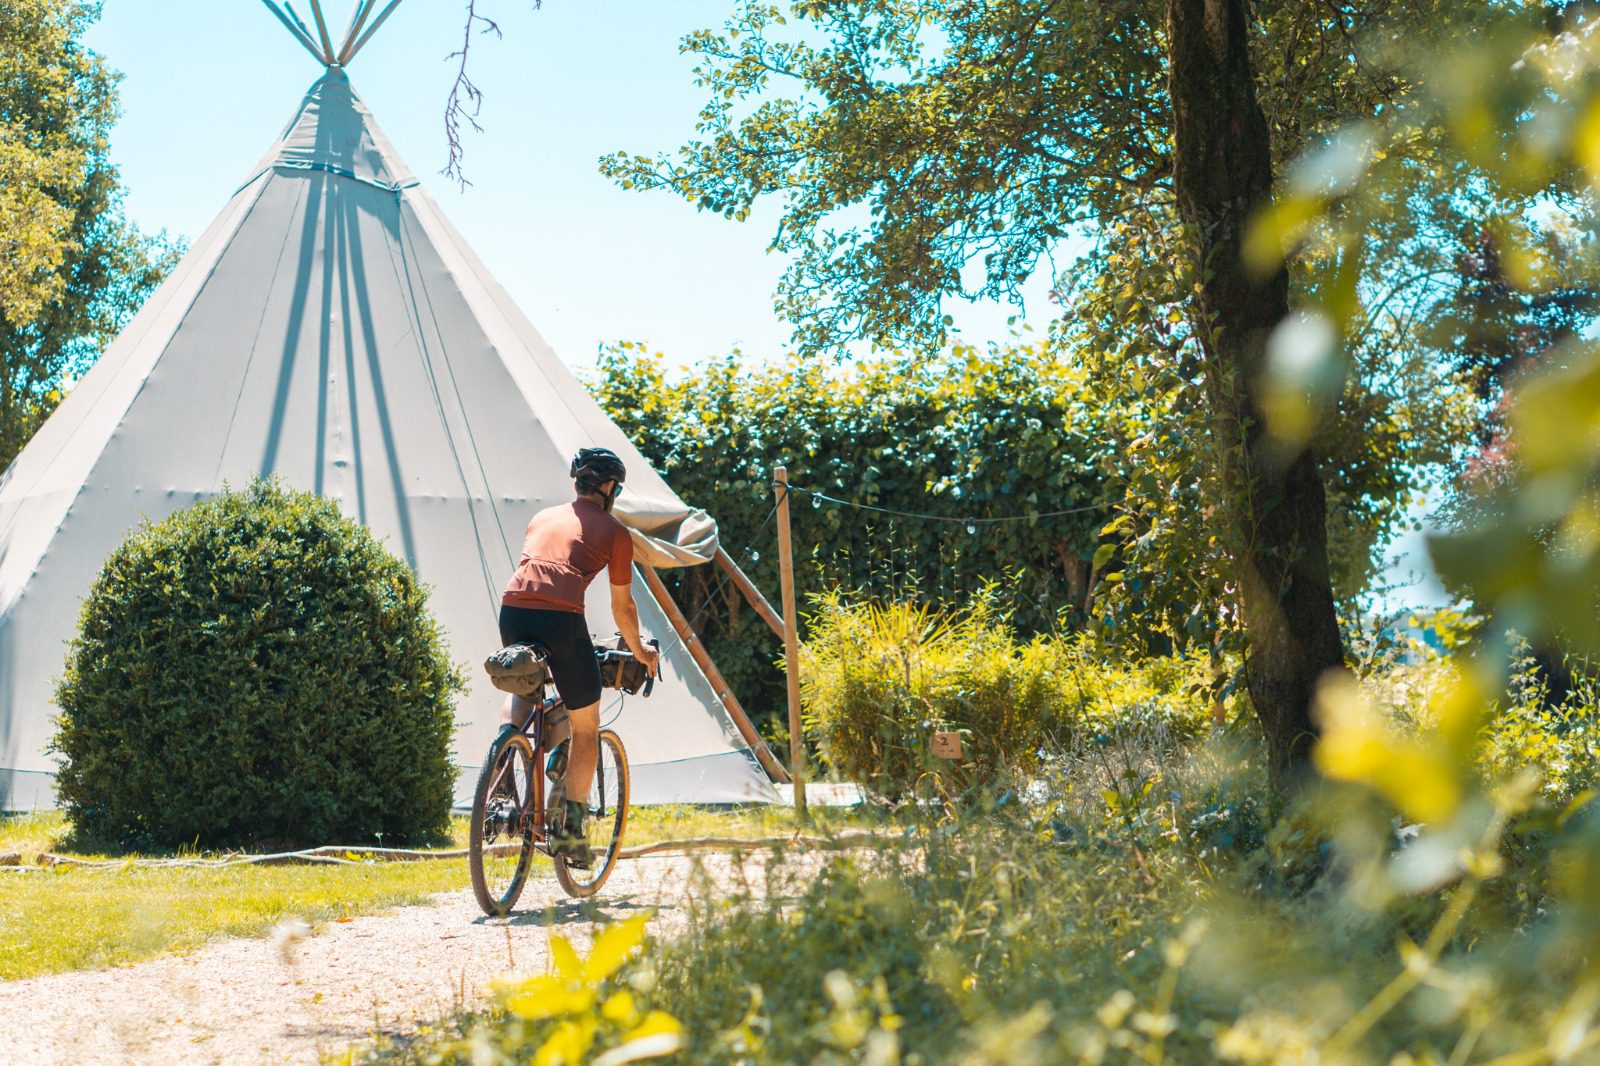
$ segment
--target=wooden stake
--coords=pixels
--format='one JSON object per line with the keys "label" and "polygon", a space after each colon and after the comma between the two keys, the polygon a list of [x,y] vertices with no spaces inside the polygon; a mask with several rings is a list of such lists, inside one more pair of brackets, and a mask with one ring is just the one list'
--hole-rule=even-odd
{"label": "wooden stake", "polygon": [[774,609],[751,580],[725,551],[719,547],[714,558],[715,562],[731,577],[735,585],[760,616],[780,639],[786,639],[786,631],[783,623]]}
{"label": "wooden stake", "polygon": [[766,745],[684,614],[654,569],[640,562],[638,566],[650,590],[687,649],[709,681],[734,723],[762,766],[777,783],[789,781],[788,773]]}
{"label": "wooden stake", "polygon": [[790,733],[791,775],[794,787],[794,806],[803,819],[807,812],[804,784],[806,773],[800,703],[799,660],[794,575],[790,525],[789,488],[787,473],[785,466],[776,466],[774,470],[774,490],[777,497],[777,517],[786,662],[788,717]]}

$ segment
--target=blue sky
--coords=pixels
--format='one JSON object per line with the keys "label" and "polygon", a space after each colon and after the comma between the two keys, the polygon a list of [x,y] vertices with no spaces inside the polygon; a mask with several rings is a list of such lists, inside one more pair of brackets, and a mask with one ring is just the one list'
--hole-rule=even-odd
{"label": "blue sky", "polygon": [[[485,93],[481,134],[468,135],[466,169],[473,186],[461,192],[439,173],[447,159],[442,116],[455,69],[444,57],[460,44],[465,0],[406,0],[351,66],[350,76],[394,144],[522,309],[571,366],[589,365],[600,342],[642,339],[681,362],[725,353],[736,345],[753,359],[781,353],[790,331],[772,312],[772,290],[785,262],[765,252],[777,215],[769,208],[740,225],[703,212],[667,194],[622,191],[597,174],[597,157],[616,149],[649,153],[686,140],[702,100],[677,43],[686,32],[720,24],[735,0],[547,0],[540,11],[528,0],[479,0],[480,11],[498,20],[506,36],[475,38],[471,70]],[[194,238],[204,229],[274,139],[320,70],[257,0],[111,0],[88,42],[122,73],[122,117],[111,144],[128,190],[128,213],[141,227]],[[1007,336],[1010,306],[970,305],[952,309],[966,338],[976,341]],[[349,18],[348,0],[326,0],[331,32],[337,35]],[[1045,277],[1030,286],[1036,316],[1048,316]],[[294,4],[309,23],[306,0]]]}

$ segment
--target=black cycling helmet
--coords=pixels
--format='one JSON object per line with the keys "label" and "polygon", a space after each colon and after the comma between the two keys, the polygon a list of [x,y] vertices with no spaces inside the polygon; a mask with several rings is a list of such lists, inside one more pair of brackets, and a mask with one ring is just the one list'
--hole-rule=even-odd
{"label": "black cycling helmet", "polygon": [[572,459],[569,475],[577,482],[578,491],[584,493],[596,493],[605,481],[616,480],[620,486],[626,479],[626,469],[621,459],[610,449],[599,447],[581,449]]}

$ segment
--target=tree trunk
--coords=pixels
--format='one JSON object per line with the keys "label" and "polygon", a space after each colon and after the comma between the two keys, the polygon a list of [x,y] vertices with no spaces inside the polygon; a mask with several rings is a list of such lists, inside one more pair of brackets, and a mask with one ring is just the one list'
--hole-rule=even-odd
{"label": "tree trunk", "polygon": [[1217,446],[1234,577],[1247,641],[1246,682],[1267,741],[1270,777],[1277,786],[1288,784],[1306,768],[1317,729],[1310,710],[1319,676],[1345,663],[1334,605],[1327,554],[1325,489],[1312,451],[1288,454],[1271,438],[1252,389],[1264,366],[1267,339],[1288,311],[1287,274],[1281,269],[1268,279],[1250,276],[1241,257],[1242,236],[1253,210],[1269,202],[1273,177],[1268,128],[1257,101],[1250,64],[1247,0],[1168,0],[1169,85],[1174,117],[1176,199],[1199,260],[1198,328],[1205,358],[1207,396]]}

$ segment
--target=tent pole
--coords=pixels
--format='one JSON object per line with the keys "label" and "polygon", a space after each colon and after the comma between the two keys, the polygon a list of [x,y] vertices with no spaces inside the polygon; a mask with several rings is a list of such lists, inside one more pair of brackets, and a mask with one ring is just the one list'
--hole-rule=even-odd
{"label": "tent pole", "polygon": [[354,44],[346,46],[347,57],[343,62],[348,63],[364,48],[367,43],[400,4],[402,0],[391,0],[391,1]]}
{"label": "tent pole", "polygon": [[[291,0],[280,0],[282,8],[293,21],[305,38],[312,43],[315,50],[315,40],[310,29],[299,16],[292,6]],[[318,59],[326,65],[328,59],[321,52],[317,52]]]}
{"label": "tent pole", "polygon": [[278,19],[296,40],[315,58],[326,66],[326,58],[319,54],[315,45],[289,18],[272,0],[261,0]]}
{"label": "tent pole", "polygon": [[777,613],[760,591],[725,550],[719,547],[714,558],[716,564],[731,577],[735,585],[754,609],[769,626],[781,641],[786,639],[786,631],[782,622]]}
{"label": "tent pole", "polygon": [[325,65],[333,65],[335,61],[335,55],[322,10],[320,0],[308,0],[320,39],[325,59]]}
{"label": "tent pole", "polygon": [[794,802],[798,814],[803,821],[807,813],[805,786],[806,771],[799,677],[799,653],[793,558],[790,525],[790,492],[786,467],[777,465],[774,469],[774,489],[777,499],[777,529],[779,544],[781,584],[784,617],[786,664],[786,680]]}
{"label": "tent pole", "polygon": [[353,13],[351,22],[344,36],[342,45],[337,57],[339,65],[343,66],[348,62],[352,48],[367,19],[370,15],[375,5],[374,0],[358,0],[357,7]]}
{"label": "tent pole", "polygon": [[638,567],[653,595],[697,664],[710,682],[740,733],[762,766],[775,781],[782,783],[790,781],[788,773],[771,753],[690,624],[653,567],[639,562]]}

